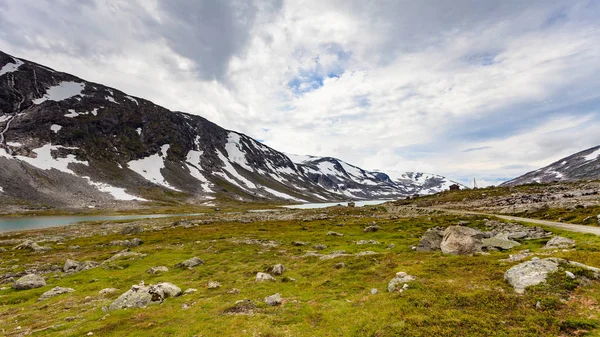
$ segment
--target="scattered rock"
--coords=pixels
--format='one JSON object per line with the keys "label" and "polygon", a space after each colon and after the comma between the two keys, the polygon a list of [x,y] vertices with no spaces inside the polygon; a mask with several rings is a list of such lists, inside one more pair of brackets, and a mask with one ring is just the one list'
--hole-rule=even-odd
{"label": "scattered rock", "polygon": [[322,250],[327,249],[327,246],[323,244],[317,244],[312,247],[317,250]]}
{"label": "scattered rock", "polygon": [[152,274],[157,274],[161,272],[167,272],[170,270],[165,266],[155,266],[157,267],[152,267],[147,270],[147,273]]}
{"label": "scattered rock", "polygon": [[131,308],[142,308],[152,303],[158,303],[162,302],[167,298],[180,296],[182,292],[180,288],[170,283],[164,282],[156,285],[151,285],[147,286],[141,285],[135,285],[131,287],[131,289],[121,295],[109,306],[108,310],[113,310]]}
{"label": "scattered rock", "polygon": [[346,267],[346,264],[342,262],[338,262],[340,263],[336,263],[334,266],[335,269],[341,269]]}
{"label": "scattered rock", "polygon": [[336,258],[341,257],[351,256],[351,254],[347,254],[344,250],[337,250],[339,251],[334,251],[329,254],[321,255],[319,257],[320,260],[327,260]]}
{"label": "scattered rock", "polygon": [[407,274],[406,272],[398,272],[394,278],[389,281],[388,286],[388,292],[394,292],[400,290],[400,284],[404,284],[408,282],[414,281],[416,278],[415,276]]}
{"label": "scattered rock", "polygon": [[573,273],[569,271],[565,271],[565,275],[570,278],[573,279],[575,279],[576,278],[574,274]]}
{"label": "scattered rock", "polygon": [[278,264],[274,266],[271,271],[274,275],[282,275],[285,270],[285,268],[282,264]]}
{"label": "scattered rock", "polygon": [[559,236],[555,236],[547,242],[544,248],[545,249],[565,249],[572,248],[576,245],[574,240]]}
{"label": "scattered rock", "polygon": [[194,293],[198,291],[197,289],[193,288],[190,288],[186,289],[183,293],[183,295],[186,295]]}
{"label": "scattered rock", "polygon": [[127,259],[132,258],[138,258],[138,257],[142,258],[147,256],[147,254],[144,254],[135,252],[127,251],[121,251],[103,262],[104,265],[111,263],[117,260],[127,258]]}
{"label": "scattered rock", "polygon": [[89,261],[79,262],[71,259],[67,259],[63,267],[63,271],[66,273],[71,272],[78,272],[91,269],[96,268],[101,264],[98,263],[93,261]]}
{"label": "scattered rock", "polygon": [[29,250],[33,252],[39,253],[48,251],[52,249],[51,247],[47,247],[38,245],[37,243],[31,240],[25,240],[25,241],[18,245],[13,248],[13,250]]}
{"label": "scattered rock", "polygon": [[393,244],[389,244],[386,248],[387,249],[391,249],[395,248],[395,244],[391,243]]}
{"label": "scattered rock", "polygon": [[98,294],[103,297],[116,293],[119,290],[115,288],[106,288],[101,290],[100,290]]}
{"label": "scattered rock", "polygon": [[363,231],[366,232],[375,232],[382,228],[378,225],[368,225],[370,226],[365,227]]}
{"label": "scattered rock", "polygon": [[306,246],[310,244],[309,242],[297,241],[292,241],[292,245],[295,246]]}
{"label": "scattered rock", "polygon": [[121,234],[125,235],[138,234],[143,232],[144,231],[142,227],[139,225],[127,225],[129,226],[125,226],[121,231]]}
{"label": "scattered rock", "polygon": [[529,250],[525,250],[521,251],[517,254],[513,254],[509,255],[509,258],[505,260],[507,261],[510,262],[516,262],[521,261],[525,259],[531,255],[531,254]]}
{"label": "scattered rock", "polygon": [[151,285],[147,288],[149,288],[149,292],[152,296],[152,302],[162,301],[167,298],[173,298],[182,295],[182,290],[174,284],[166,282],[162,282],[155,285]]}
{"label": "scattered rock", "polygon": [[482,247],[482,238],[484,238],[484,233],[472,228],[461,226],[449,226],[444,232],[444,236],[440,245],[442,252],[446,254],[461,255],[473,254],[480,251]]}
{"label": "scattered rock", "polygon": [[234,288],[230,290],[226,293],[231,294],[239,294],[241,292],[240,289]]}
{"label": "scattered rock", "polygon": [[548,274],[558,270],[558,263],[547,259],[532,258],[534,259],[514,266],[504,273],[504,279],[511,285],[512,285],[516,293],[524,293],[526,287],[537,285],[546,281]]}
{"label": "scattered rock", "polygon": [[110,242],[109,245],[114,246],[122,246],[130,248],[136,247],[141,245],[142,243],[143,245],[143,241],[138,238],[135,238],[130,241],[131,240],[115,240]]}
{"label": "scattered rock", "polygon": [[520,245],[521,244],[513,240],[509,239],[504,235],[498,235],[496,236],[482,239],[482,243],[483,247],[488,249],[492,248],[496,248],[502,250],[508,250]]}
{"label": "scattered rock", "polygon": [[79,250],[81,247],[79,245],[75,245],[73,246],[69,246],[68,249],[71,250]]}
{"label": "scattered rock", "polygon": [[374,288],[373,287],[370,291],[371,294],[374,295],[378,293],[378,289]]}
{"label": "scattered rock", "polygon": [[78,316],[69,316],[65,318],[65,321],[69,322],[77,320],[83,319],[83,316],[76,315]]}
{"label": "scattered rock", "polygon": [[243,314],[249,315],[253,314],[254,309],[256,309],[256,305],[252,301],[248,299],[243,299],[245,300],[240,300],[235,302],[235,305],[225,310],[224,313],[229,314],[240,314],[245,315]]}
{"label": "scattered rock", "polygon": [[42,287],[46,285],[45,279],[43,277],[36,274],[28,274],[16,280],[13,284],[13,288],[17,290],[24,290],[38,288]]}
{"label": "scattered rock", "polygon": [[270,296],[265,297],[265,303],[270,306],[276,306],[281,304],[282,302],[282,298],[280,294],[278,293],[275,294]]}
{"label": "scattered rock", "polygon": [[47,300],[48,299],[62,294],[74,292],[75,290],[71,288],[55,287],[50,290],[42,294],[38,300],[39,301]]}
{"label": "scattered rock", "polygon": [[364,251],[359,253],[358,253],[354,256],[358,257],[370,255],[375,255],[379,254],[379,253],[371,251]]}
{"label": "scattered rock", "polygon": [[330,231],[326,233],[328,234],[326,235],[331,236],[335,236],[342,237],[345,235],[337,232],[331,231]]}
{"label": "scattered rock", "polygon": [[190,269],[197,266],[202,265],[204,264],[204,260],[201,259],[197,257],[194,257],[177,264],[176,266],[179,267],[186,268]]}
{"label": "scattered rock", "polygon": [[209,289],[216,289],[221,287],[222,286],[221,283],[214,281],[209,281],[207,287]]}
{"label": "scattered rock", "polygon": [[276,281],[276,279],[274,277],[267,273],[258,272],[256,275],[256,282],[269,281]]}
{"label": "scattered rock", "polygon": [[382,244],[378,241],[374,240],[360,240],[355,243],[358,245],[364,245],[368,244],[375,245]]}
{"label": "scattered rock", "polygon": [[439,227],[435,227],[427,230],[421,239],[419,243],[416,248],[417,251],[428,252],[433,251],[437,251],[441,250],[440,246],[444,235],[444,228]]}
{"label": "scattered rock", "polygon": [[546,231],[542,228],[537,226],[533,227],[527,226],[517,223],[505,223],[500,221],[494,220],[487,220],[485,225],[489,231],[491,237],[499,235],[502,235],[506,238],[512,240],[524,240],[537,239],[547,237],[552,235],[552,233]]}

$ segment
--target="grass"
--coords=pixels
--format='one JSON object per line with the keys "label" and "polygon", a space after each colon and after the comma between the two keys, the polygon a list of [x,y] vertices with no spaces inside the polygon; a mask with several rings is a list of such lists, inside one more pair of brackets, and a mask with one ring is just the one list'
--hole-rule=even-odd
{"label": "grass", "polygon": [[[429,336],[574,336],[592,333],[599,325],[600,284],[594,281],[573,283],[556,273],[547,284],[530,289],[523,296],[517,295],[503,279],[504,272],[516,263],[501,262],[512,252],[494,252],[486,256],[447,256],[440,253],[424,253],[411,250],[428,227],[453,225],[463,217],[441,215],[382,220],[383,208],[330,209],[316,211],[329,215],[325,220],[260,221],[249,223],[222,221],[191,228],[169,227],[136,235],[146,243],[131,250],[148,254],[145,258],[115,262],[116,269],[99,268],[69,275],[58,272],[46,275],[48,285],[42,288],[22,291],[6,289],[0,291],[0,334],[15,336],[29,330],[33,336],[82,336],[91,331],[97,336]],[[22,271],[29,264],[62,265],[66,259],[103,261],[120,249],[106,244],[124,236],[111,234],[67,241],[63,245],[51,244],[53,251],[42,255],[21,251],[0,252],[0,269]],[[198,292],[172,299],[147,308],[105,312],[101,309],[142,279],[145,283],[170,282],[182,288],[197,288]],[[590,235],[551,230],[577,240],[579,248],[575,251],[559,252],[553,255],[600,267],[600,238]],[[317,242],[329,246],[323,253],[339,250],[355,253],[367,250],[376,251],[379,255],[342,257],[330,260],[300,257]],[[387,284],[397,271],[404,271],[418,277],[404,293],[387,293]],[[278,262],[284,264],[287,270],[276,282],[256,283],[254,279],[256,272],[267,271]],[[237,300],[251,299],[257,306],[253,315],[236,315],[224,314]],[[55,286],[71,287],[77,291],[37,303],[39,295]],[[206,264],[190,270],[176,269],[174,264],[194,256],[204,259]],[[279,241],[280,245],[274,248],[234,242],[243,238]],[[263,298],[279,292],[285,300],[283,306],[267,307]],[[546,240],[534,240],[514,250],[527,249],[540,252]],[[169,272],[156,275],[146,274],[147,268],[160,265],[169,267]],[[98,296],[98,291],[108,287],[118,288],[119,292],[104,299]],[[375,233],[364,233],[362,228],[374,221],[383,228]],[[381,241],[381,245],[355,245],[361,239]],[[223,286],[217,289],[207,289],[208,280],[220,282]],[[292,241],[310,241],[310,246],[293,246]],[[481,223],[481,218],[469,217],[468,221],[478,227]],[[327,231],[342,232],[344,237],[326,236]],[[333,268],[337,262],[345,262],[346,268]],[[81,245],[81,250],[67,250],[70,245]],[[227,293],[233,288],[241,289],[239,294]],[[371,288],[379,289],[379,294],[370,295]],[[284,278],[295,278],[296,282],[283,282]],[[82,316],[72,321],[65,318]],[[385,248],[393,242],[394,249]]]}

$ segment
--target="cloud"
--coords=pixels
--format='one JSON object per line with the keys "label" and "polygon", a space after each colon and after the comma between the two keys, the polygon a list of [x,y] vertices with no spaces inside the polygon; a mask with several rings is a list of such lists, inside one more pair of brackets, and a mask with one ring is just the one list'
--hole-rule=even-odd
{"label": "cloud", "polygon": [[370,1],[168,1],[61,1],[7,0],[0,4],[0,50],[147,98],[170,109],[199,114],[221,125],[261,139],[266,144],[284,152],[338,157],[361,167],[400,171],[423,171],[447,175],[466,182],[476,179],[494,184],[583,149],[599,144],[600,70],[600,39],[597,20],[600,4],[594,1]]}

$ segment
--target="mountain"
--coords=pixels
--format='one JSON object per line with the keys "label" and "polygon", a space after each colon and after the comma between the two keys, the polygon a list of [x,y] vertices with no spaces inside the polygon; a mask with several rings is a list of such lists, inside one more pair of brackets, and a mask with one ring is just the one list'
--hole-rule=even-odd
{"label": "mountain", "polygon": [[[391,180],[385,173],[367,171],[333,158],[304,157],[304,160],[293,159],[243,134],[225,129],[199,116],[168,110],[149,101],[100,84],[89,82],[69,74],[58,72],[47,67],[0,52],[0,170],[0,204],[14,203],[68,207],[91,207],[107,205],[126,205],[140,201],[203,203],[210,206],[216,197],[247,201],[276,200],[295,202],[390,198],[435,190],[435,184],[421,185],[408,176],[401,182]],[[438,188],[445,188],[441,181]]]}
{"label": "mountain", "polygon": [[504,183],[500,186],[510,186],[534,183],[545,183],[557,181],[600,180],[600,146],[597,146],[577,153],[559,160],[547,166],[531,172]]}
{"label": "mountain", "polygon": [[435,194],[449,189],[451,185],[458,184],[463,189],[468,189],[469,187],[439,175],[429,173],[413,172],[406,172],[395,175],[390,171],[390,175],[395,182],[405,187],[412,194]]}

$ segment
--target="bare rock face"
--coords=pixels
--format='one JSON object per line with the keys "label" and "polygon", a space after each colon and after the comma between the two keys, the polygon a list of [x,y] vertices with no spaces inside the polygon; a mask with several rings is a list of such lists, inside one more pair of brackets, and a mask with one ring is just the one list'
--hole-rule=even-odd
{"label": "bare rock face", "polygon": [[473,254],[480,251],[482,247],[482,240],[486,235],[482,232],[472,228],[461,226],[449,226],[444,232],[444,236],[440,245],[442,252],[446,254],[463,255]]}
{"label": "bare rock face", "polygon": [[575,242],[574,240],[559,236],[555,236],[547,242],[544,248],[547,249],[566,249],[571,248],[575,246]]}
{"label": "bare rock face", "polygon": [[504,278],[514,289],[516,293],[524,293],[526,287],[537,285],[546,281],[548,274],[557,271],[559,265],[554,260],[534,258],[531,260],[514,266],[504,273]]}
{"label": "bare rock face", "polygon": [[427,230],[421,239],[416,249],[418,251],[428,252],[431,251],[437,251],[441,250],[440,246],[444,235],[444,228],[435,227]]}
{"label": "bare rock face", "polygon": [[17,290],[24,290],[38,288],[42,287],[46,285],[45,279],[43,277],[36,274],[29,274],[20,278],[13,283],[13,288]]}
{"label": "bare rock face", "polygon": [[48,299],[62,294],[74,292],[75,290],[71,288],[55,287],[50,290],[42,294],[38,300],[39,301],[47,300]]}

